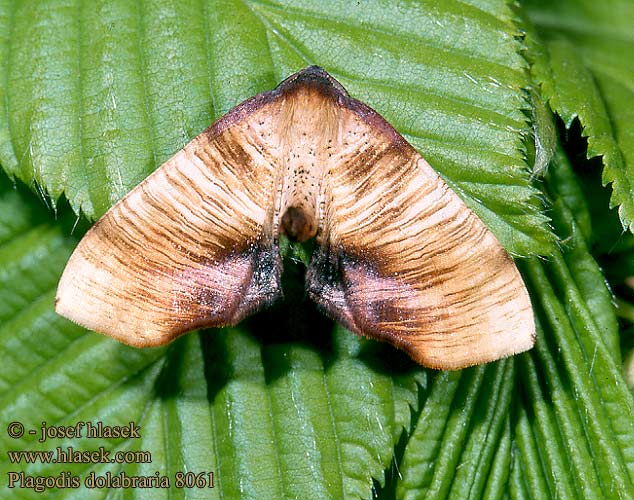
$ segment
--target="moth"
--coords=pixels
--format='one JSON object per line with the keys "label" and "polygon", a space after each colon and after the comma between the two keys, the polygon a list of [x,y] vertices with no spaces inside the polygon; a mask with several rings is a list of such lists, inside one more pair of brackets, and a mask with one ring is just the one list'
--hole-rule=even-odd
{"label": "moth", "polygon": [[306,293],[324,312],[355,333],[390,343],[424,366],[442,369],[457,369],[529,350],[534,344],[535,325],[529,296],[513,260],[483,223],[443,181],[413,147],[377,112],[349,95],[340,83],[321,68],[313,65],[285,79],[277,88],[246,100],[205,130],[116,204],[86,234],[73,253],[60,280],[56,300],[56,312],[83,326],[137,347],[162,345],[195,328],[234,325],[281,297],[280,234],[300,243],[315,238],[314,252],[306,272]]}

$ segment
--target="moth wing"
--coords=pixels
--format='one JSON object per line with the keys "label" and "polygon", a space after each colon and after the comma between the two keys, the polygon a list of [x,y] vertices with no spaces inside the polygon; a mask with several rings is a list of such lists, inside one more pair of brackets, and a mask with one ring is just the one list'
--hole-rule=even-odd
{"label": "moth wing", "polygon": [[161,345],[194,328],[235,324],[260,307],[275,300],[280,294],[280,265],[276,239],[272,231],[275,186],[277,173],[268,158],[267,130],[271,129],[271,94],[261,94],[240,106],[193,140],[108,211],[88,232],[72,254],[58,286],[56,312],[85,327],[111,336],[125,343],[138,346]]}
{"label": "moth wing", "polygon": [[420,155],[378,114],[358,101],[351,99],[345,103],[341,125],[342,143],[349,145],[348,152],[334,159],[325,178],[322,195],[324,210],[316,251],[307,274],[307,292],[319,305],[349,329],[359,334],[390,342],[404,350],[421,365],[441,369],[456,369],[493,360],[526,350],[533,346],[535,327],[529,296],[514,262],[494,236],[479,219],[443,181]]}

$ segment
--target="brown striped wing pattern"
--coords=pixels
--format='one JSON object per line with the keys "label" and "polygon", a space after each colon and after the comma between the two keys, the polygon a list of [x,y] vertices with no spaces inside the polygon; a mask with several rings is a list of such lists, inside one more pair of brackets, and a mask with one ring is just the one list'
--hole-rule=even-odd
{"label": "brown striped wing pattern", "polygon": [[342,143],[348,145],[348,153],[330,165],[322,187],[325,210],[318,247],[308,271],[307,284],[310,296],[351,331],[391,343],[406,351],[416,361],[425,366],[443,369],[455,369],[490,361],[529,349],[534,345],[535,325],[529,296],[514,262],[490,231],[411,146],[378,114],[362,103],[349,98],[340,118]]}
{"label": "brown striped wing pattern", "polygon": [[[248,101],[197,137],[126,196],[101,218],[84,237],[71,257],[58,286],[56,309],[60,314],[86,327],[136,346],[150,346],[163,344],[194,328],[235,324],[255,310],[275,300],[280,294],[281,265],[272,230],[275,188],[277,172],[269,160],[268,130],[272,128],[266,102],[261,98]],[[256,120],[244,120],[245,113]]]}

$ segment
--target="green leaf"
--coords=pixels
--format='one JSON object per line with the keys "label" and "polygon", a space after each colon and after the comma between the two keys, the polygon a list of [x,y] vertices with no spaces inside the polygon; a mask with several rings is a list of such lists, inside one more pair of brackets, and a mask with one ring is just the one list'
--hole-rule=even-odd
{"label": "green leaf", "polygon": [[541,0],[529,0],[522,3],[530,19],[536,26],[541,42],[533,38],[534,73],[554,111],[560,115],[568,128],[576,117],[580,120],[584,135],[588,137],[588,157],[603,156],[603,184],[612,186],[611,206],[618,206],[620,218],[624,227],[634,230],[634,139],[631,123],[634,119],[634,61],[631,56],[634,46],[631,26],[634,21],[634,7],[629,0],[612,0],[608,4],[586,0],[548,2]]}
{"label": "green leaf", "polygon": [[553,168],[549,169],[546,175],[548,189],[552,198],[560,201],[568,210],[574,214],[574,222],[581,232],[582,239],[588,244],[594,243],[593,239],[595,232],[593,231],[592,218],[588,201],[573,170],[572,166],[561,145],[557,145],[553,158]]}
{"label": "green leaf", "polygon": [[437,376],[409,442],[401,466],[403,478],[397,490],[398,498],[408,499],[413,498],[482,498],[488,481],[496,481],[489,474],[493,464],[499,441],[505,430],[513,385],[513,363],[509,360],[461,372],[444,373]]}
{"label": "green leaf", "polygon": [[530,289],[537,320],[538,332],[536,347],[531,353],[520,356],[520,382],[525,391],[523,406],[519,407],[515,431],[520,452],[514,467],[522,472],[513,479],[518,497],[599,498],[627,498],[633,487],[634,467],[634,423],[631,419],[634,402],[621,373],[617,325],[611,298],[600,270],[589,254],[581,233],[567,204],[579,206],[578,201],[571,202],[575,191],[566,162],[559,151],[549,173],[549,191],[567,194],[554,204],[553,223],[565,247],[564,251],[545,262],[534,259],[525,262],[522,267]]}
{"label": "green leaf", "polygon": [[561,284],[568,284],[574,279],[578,285],[578,295],[573,296],[566,290],[558,289],[558,297],[570,297],[570,303],[584,302],[588,309],[585,322],[594,324],[613,355],[615,362],[620,362],[620,354],[618,326],[614,312],[612,295],[597,263],[590,255],[587,243],[590,229],[589,223],[590,219],[585,199],[563,151],[559,148],[547,177],[547,187],[554,199],[556,208],[553,212],[553,224],[566,250],[562,255],[570,272],[560,278]]}
{"label": "green leaf", "polygon": [[[549,279],[547,272],[539,262],[534,261],[525,269],[531,284],[541,290],[540,302],[536,306],[539,330],[536,352],[532,357],[523,356],[522,386],[526,388],[527,421],[517,432],[534,434],[526,439],[529,456],[542,456],[541,470],[530,471],[535,486],[545,481],[552,495],[564,498],[595,498],[605,496],[625,499],[632,490],[632,477],[634,473],[634,425],[630,417],[634,408],[634,401],[622,377],[620,369],[594,325],[583,323],[588,310],[577,301],[568,312],[552,287],[557,284],[557,278]],[[553,265],[557,273],[566,268],[559,258]],[[574,283],[568,282],[567,286],[574,292]],[[522,465],[522,470],[527,471],[530,467]]]}
{"label": "green leaf", "polygon": [[74,210],[95,219],[215,119],[254,93],[271,89],[287,75],[310,64],[321,64],[344,84],[351,94],[373,106],[413,143],[487,223],[510,252],[517,255],[548,254],[553,248],[553,239],[526,164],[523,142],[530,129],[524,113],[530,106],[522,89],[528,85],[526,68],[509,11],[501,0],[480,5],[457,2],[410,4],[399,10],[374,0],[361,6],[344,2],[250,0],[246,2],[193,0],[113,1],[49,0],[31,3],[5,1],[0,6],[0,19],[5,35],[0,41],[0,95],[5,105],[0,111],[0,164],[10,174],[43,191],[54,205],[64,193]]}

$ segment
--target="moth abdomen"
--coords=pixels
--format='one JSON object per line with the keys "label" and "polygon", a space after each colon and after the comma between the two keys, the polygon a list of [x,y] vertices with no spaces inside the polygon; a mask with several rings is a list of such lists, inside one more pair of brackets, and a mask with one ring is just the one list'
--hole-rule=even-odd
{"label": "moth abdomen", "polygon": [[284,213],[281,220],[281,225],[284,232],[291,241],[302,243],[316,236],[317,230],[317,224],[313,215],[308,213],[304,208],[295,206],[290,206]]}

